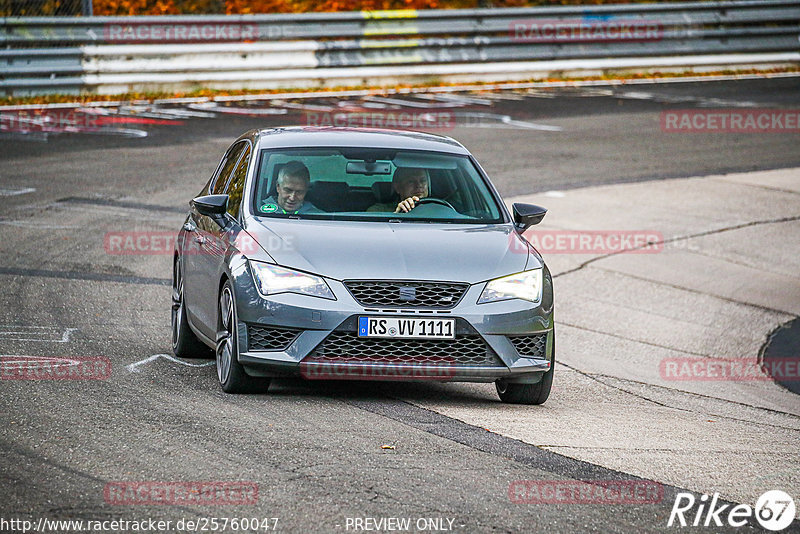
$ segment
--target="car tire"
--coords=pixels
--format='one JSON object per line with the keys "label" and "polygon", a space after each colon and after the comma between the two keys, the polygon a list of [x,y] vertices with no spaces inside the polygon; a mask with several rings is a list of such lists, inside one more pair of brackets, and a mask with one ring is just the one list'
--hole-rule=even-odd
{"label": "car tire", "polygon": [[216,345],[216,361],[217,375],[221,388],[227,393],[250,393],[268,390],[270,379],[253,377],[248,375],[238,360],[239,351],[237,326],[238,322],[233,286],[229,280],[223,285],[218,302],[218,321]]}
{"label": "car tire", "polygon": [[183,276],[179,258],[174,264],[171,320],[172,334],[172,351],[176,356],[184,358],[210,358],[213,354],[208,346],[199,340],[189,326],[184,297]]}
{"label": "car tire", "polygon": [[555,330],[553,330],[553,338],[551,362],[550,369],[546,372],[538,383],[532,384],[510,383],[502,379],[495,382],[497,392],[502,402],[516,404],[541,405],[548,399],[552,386],[555,364]]}

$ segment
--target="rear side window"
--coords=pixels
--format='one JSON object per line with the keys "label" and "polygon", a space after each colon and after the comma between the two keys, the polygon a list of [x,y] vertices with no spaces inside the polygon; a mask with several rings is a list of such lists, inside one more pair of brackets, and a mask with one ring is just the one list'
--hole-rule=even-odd
{"label": "rear side window", "polygon": [[248,145],[247,141],[243,141],[230,148],[224,161],[211,189],[210,194],[224,194],[225,187],[241,154]]}
{"label": "rear side window", "polygon": [[239,162],[223,194],[229,194],[228,208],[228,212],[232,217],[237,218],[239,214],[244,188],[248,168],[251,154],[251,150],[248,144]]}

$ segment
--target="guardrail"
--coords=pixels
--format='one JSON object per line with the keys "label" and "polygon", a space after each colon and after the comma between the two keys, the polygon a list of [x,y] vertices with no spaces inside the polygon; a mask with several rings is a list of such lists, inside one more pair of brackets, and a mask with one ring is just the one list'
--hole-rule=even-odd
{"label": "guardrail", "polygon": [[110,93],[150,90],[183,90],[194,87],[229,88],[275,88],[392,83],[414,80],[510,80],[559,71],[600,72],[616,69],[718,68],[727,65],[800,64],[800,0],[742,0],[719,2],[486,9],[293,14],[285,15],[49,18],[0,18],[0,65],[0,92],[10,95],[89,92]]}

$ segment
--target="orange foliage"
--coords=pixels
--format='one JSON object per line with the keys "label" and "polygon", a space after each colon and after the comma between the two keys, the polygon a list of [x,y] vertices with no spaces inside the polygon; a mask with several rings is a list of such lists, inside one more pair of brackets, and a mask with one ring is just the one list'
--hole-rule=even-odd
{"label": "orange foliage", "polygon": [[224,13],[224,0],[93,0],[93,14],[97,16],[119,16],[152,15],[199,14],[219,14]]}
{"label": "orange foliage", "polygon": [[285,0],[226,0],[225,4],[226,14],[244,14],[267,13],[287,13],[294,12],[291,5]]}
{"label": "orange foliage", "polygon": [[[586,5],[616,3],[644,3],[649,0],[93,0],[94,15],[159,15],[182,14],[248,14],[359,11],[410,9],[456,9],[492,7],[496,8],[553,5]],[[46,0],[50,2],[58,2],[67,0]]]}
{"label": "orange foliage", "polygon": [[491,7],[521,7],[534,5],[620,2],[619,0],[544,0],[93,0],[94,15],[157,15],[180,14],[223,14],[290,13],[387,10],[408,9],[449,9]]}
{"label": "orange foliage", "polygon": [[[389,10],[404,9],[432,9],[445,7],[437,0],[318,0],[294,0],[282,2],[289,5],[290,9],[295,12],[321,12]],[[251,0],[251,8],[253,13],[264,13],[268,11],[260,11],[262,2],[270,4],[270,0]]]}

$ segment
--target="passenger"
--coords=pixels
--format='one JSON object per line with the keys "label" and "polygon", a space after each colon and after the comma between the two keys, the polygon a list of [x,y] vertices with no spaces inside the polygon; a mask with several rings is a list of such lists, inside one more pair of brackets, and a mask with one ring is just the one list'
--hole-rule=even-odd
{"label": "passenger", "polygon": [[299,214],[308,213],[324,213],[310,202],[306,202],[305,198],[310,186],[310,174],[308,169],[301,161],[293,160],[284,165],[279,171],[276,183],[277,198],[272,195],[264,201],[260,207],[261,211],[265,213]]}
{"label": "passenger", "polygon": [[418,201],[429,196],[429,176],[427,170],[423,168],[398,167],[393,175],[392,186],[394,191],[400,200],[396,205],[393,203],[377,203],[371,206],[366,210],[369,212],[384,212],[407,213],[413,209]]}

